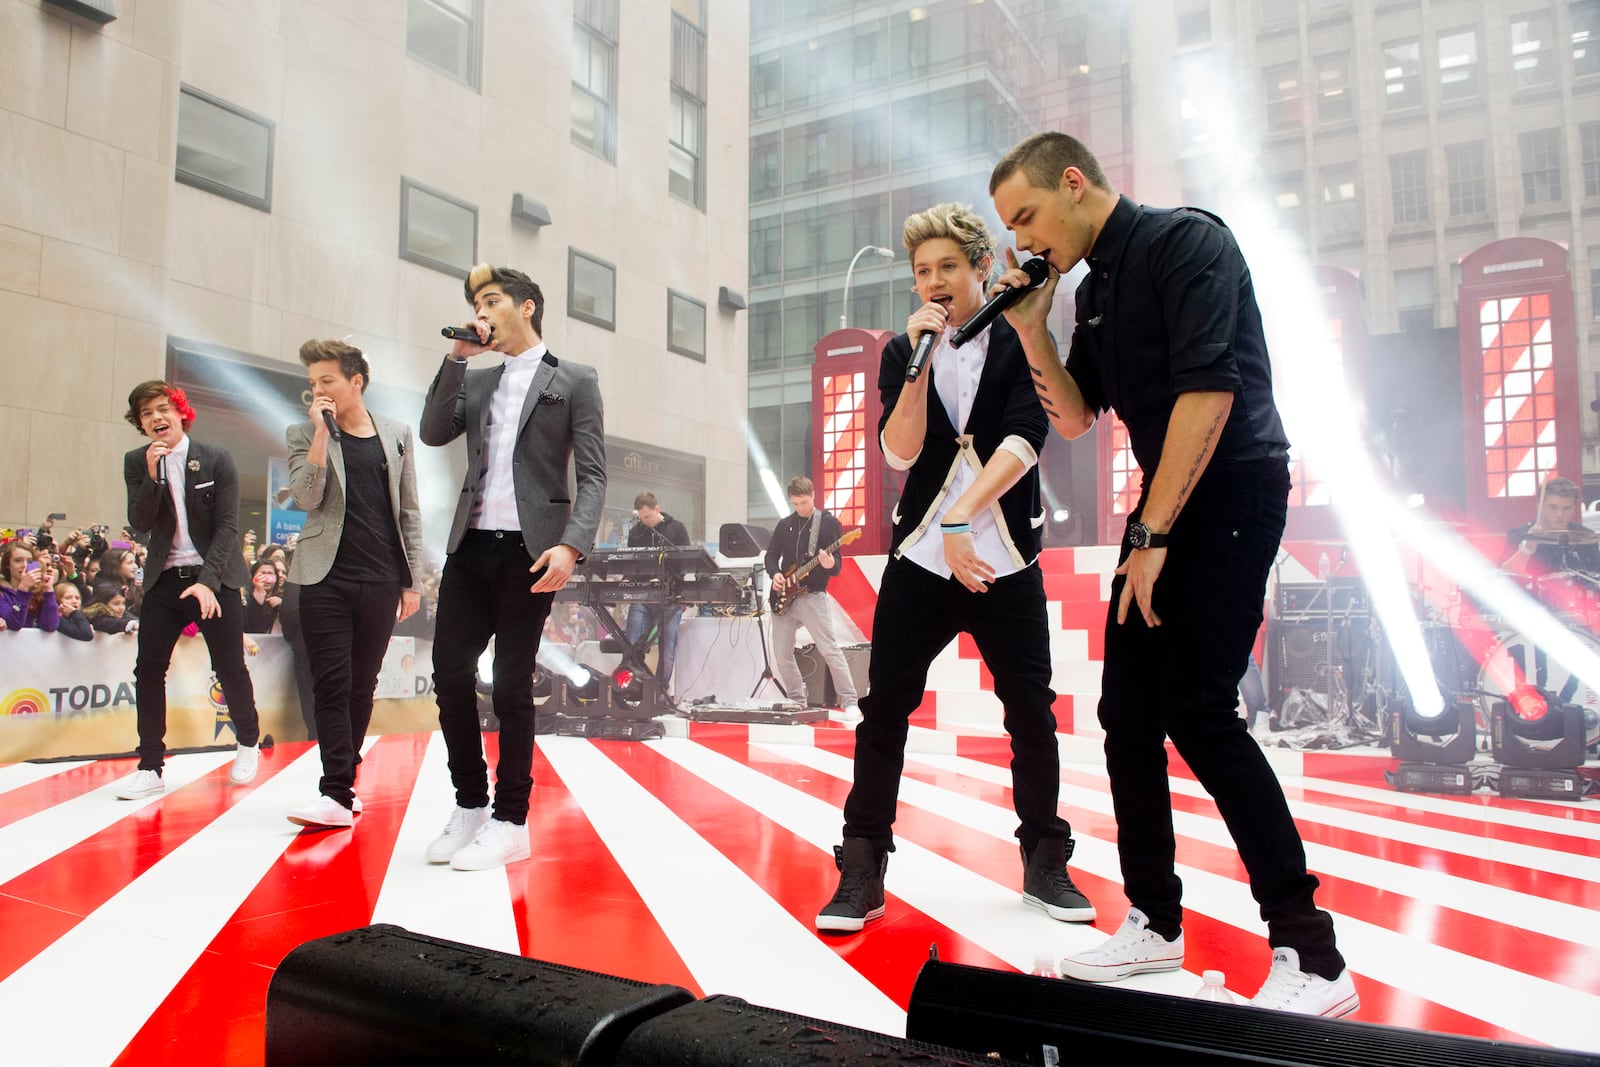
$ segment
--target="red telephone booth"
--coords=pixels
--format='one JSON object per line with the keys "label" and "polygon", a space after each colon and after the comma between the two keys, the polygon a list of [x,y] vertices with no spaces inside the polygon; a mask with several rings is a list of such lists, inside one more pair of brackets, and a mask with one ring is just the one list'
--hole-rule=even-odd
{"label": "red telephone booth", "polygon": [[901,483],[885,462],[876,439],[882,407],[878,391],[878,373],[883,348],[895,334],[891,331],[845,328],[824,335],[814,347],[812,397],[813,443],[812,472],[818,506],[834,513],[846,531],[858,528],[864,532],[850,554],[883,554],[890,544],[890,513]]}

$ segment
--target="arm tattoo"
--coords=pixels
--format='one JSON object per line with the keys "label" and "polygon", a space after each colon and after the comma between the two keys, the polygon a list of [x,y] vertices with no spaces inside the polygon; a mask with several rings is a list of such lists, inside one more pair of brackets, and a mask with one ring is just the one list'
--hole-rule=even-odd
{"label": "arm tattoo", "polygon": [[1170,530],[1185,503],[1195,481],[1210,455],[1213,444],[1219,432],[1226,412],[1218,411],[1206,431],[1201,447],[1180,489],[1171,513],[1167,517],[1165,525]]}

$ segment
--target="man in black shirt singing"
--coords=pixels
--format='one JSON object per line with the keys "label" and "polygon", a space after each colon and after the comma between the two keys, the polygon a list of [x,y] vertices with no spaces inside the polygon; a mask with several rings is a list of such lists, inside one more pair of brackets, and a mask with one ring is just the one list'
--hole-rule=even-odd
{"label": "man in black shirt singing", "polygon": [[[1125,891],[1133,907],[1119,932],[1098,947],[1062,960],[1065,975],[1098,982],[1182,966],[1181,900],[1164,742],[1167,736],[1215,801],[1237,847],[1274,948],[1272,968],[1253,1005],[1331,1017],[1353,1012],[1360,1000],[1334,940],[1332,917],[1315,906],[1303,845],[1274,772],[1237,714],[1237,686],[1262,619],[1265,583],[1285,526],[1288,493],[1287,440],[1274,404],[1268,354],[1251,276],[1230,230],[1214,215],[1191,208],[1152,209],[1117,195],[1090,151],[1068,135],[1046,132],[1020,143],[994,170],[989,188],[998,214],[1022,249],[1047,258],[1049,279],[1006,313],[1021,341],[1051,426],[1068,439],[1088,433],[1098,413],[1113,409],[1126,425],[1144,480],[1141,502],[1127,523],[1107,620],[1100,712]],[[1045,324],[1060,275],[1084,259],[1090,271],[1077,290],[1075,327],[1065,367]],[[1026,284],[1026,275],[1014,265],[999,279],[1002,285]]]}
{"label": "man in black shirt singing", "polygon": [[308,515],[290,565],[289,580],[299,587],[300,618],[312,676],[314,712],[323,771],[317,800],[289,814],[289,821],[314,828],[350,827],[359,804],[353,792],[360,748],[371,720],[376,683],[394,626],[418,610],[423,548],[411,427],[368,411],[362,396],[372,376],[363,352],[341,341],[307,341],[300,350],[312,393],[308,422],[292,425],[286,430],[292,499]]}
{"label": "man in black shirt singing", "polygon": [[[650,629],[656,623],[659,653],[656,670],[661,696],[667,696],[673,669],[683,609],[681,605],[651,605],[636,603],[630,605],[625,625],[626,635],[630,643],[638,643]],[[637,520],[630,529],[627,544],[629,548],[642,548],[684,546],[692,542],[683,523],[661,509],[657,498],[653,493],[646,491],[635,495],[634,508]]]}

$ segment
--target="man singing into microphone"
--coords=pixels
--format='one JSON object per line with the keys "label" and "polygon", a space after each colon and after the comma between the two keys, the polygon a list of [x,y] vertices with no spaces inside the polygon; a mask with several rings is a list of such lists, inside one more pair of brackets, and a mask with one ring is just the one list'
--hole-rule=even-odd
{"label": "man singing into microphone", "polygon": [[288,426],[290,487],[296,507],[308,513],[287,576],[298,587],[301,624],[313,680],[314,714],[323,772],[316,801],[289,814],[288,821],[317,828],[344,828],[353,825],[355,775],[362,743],[372,716],[374,691],[394,625],[417,611],[423,546],[410,427],[367,410],[363,395],[372,375],[362,350],[340,341],[307,341],[299,349],[313,395],[308,422]]}
{"label": "man singing into microphone", "polygon": [[[856,730],[853,785],[845,804],[843,844],[834,850],[840,877],[837,892],[816,918],[819,931],[854,931],[884,914],[884,881],[910,717],[924,698],[928,669],[935,656],[960,632],[970,633],[991,672],[1011,739],[1013,790],[1023,867],[1023,900],[1061,921],[1091,921],[1096,912],[1067,873],[1073,846],[1070,825],[1058,815],[1059,767],[1045,592],[1037,560],[1041,547],[1041,502],[1036,458],[1049,430],[1015,331],[1000,318],[960,348],[952,348],[945,329],[966,323],[979,309],[993,260],[994,241],[980,217],[964,205],[942,204],[906,219],[903,235],[922,305],[883,352],[878,381],[884,409],[879,439],[889,466],[908,472],[895,512],[890,559],[883,572],[874,618],[868,694],[859,702],[863,718]],[[914,349],[931,334],[934,343],[925,367],[913,381],[906,380]]]}
{"label": "man singing into microphone", "polygon": [[251,781],[257,773],[259,728],[252,681],[244,662],[242,587],[249,581],[238,527],[239,477],[228,451],[193,440],[186,434],[196,417],[182,390],[163,381],[146,381],[131,390],[126,420],[153,441],[124,455],[130,529],[150,535],[135,667],[139,769],[118,788],[117,797],[129,800],[162,793],[166,724],[166,675],[177,640],[186,624],[198,624],[236,732],[237,748],[229,780],[237,785]]}
{"label": "man singing into microphone", "polygon": [[[426,859],[462,870],[485,870],[530,856],[527,827],[534,734],[533,674],[540,637],[555,595],[593,544],[604,501],[606,475],[601,398],[595,369],[553,356],[541,339],[544,298],[538,285],[521,271],[479,263],[470,273],[464,289],[480,341],[458,340],[429,388],[419,430],[423,442],[440,447],[466,434],[467,468],[441,577],[433,654],[435,691],[457,805],[440,836],[427,847]],[[500,724],[496,787],[492,814],[476,704],[476,661],[494,638],[493,705]],[[496,366],[468,371],[467,358],[491,350],[505,357]],[[568,484],[575,471],[576,499]]]}
{"label": "man singing into microphone", "polygon": [[[1332,918],[1313,903],[1318,880],[1307,871],[1304,849],[1278,780],[1237,712],[1237,686],[1261,622],[1266,581],[1284,529],[1290,484],[1286,437],[1273,401],[1269,356],[1252,280],[1234,237],[1219,218],[1195,209],[1153,210],[1116,194],[1088,148],[1068,135],[1046,132],[1020,143],[994,170],[989,188],[999,216],[1015,234],[1017,247],[1049,260],[1050,279],[1009,311],[1052,425],[1068,439],[1087,433],[1100,411],[1114,410],[1124,422],[1145,480],[1140,504],[1128,521],[1107,618],[1100,717],[1125,890],[1133,907],[1118,932],[1099,946],[1061,961],[1063,974],[1089,981],[1113,981],[1136,973],[1177,969],[1183,964],[1182,911],[1164,741],[1167,736],[1215,802],[1237,846],[1273,948],[1272,969],[1252,1005],[1333,1017],[1355,1010],[1359,997],[1335,943]],[[1076,326],[1064,368],[1046,324],[1058,277],[1082,259],[1090,268],[1076,295]],[[1022,277],[1014,267],[1000,281],[1015,285]]]}

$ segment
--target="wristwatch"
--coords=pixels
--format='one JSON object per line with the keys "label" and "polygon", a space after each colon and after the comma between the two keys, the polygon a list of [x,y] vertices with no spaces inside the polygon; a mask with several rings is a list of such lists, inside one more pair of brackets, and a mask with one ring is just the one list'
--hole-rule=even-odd
{"label": "wristwatch", "polygon": [[1154,533],[1148,526],[1141,522],[1130,523],[1127,530],[1127,539],[1131,549],[1138,550],[1152,548],[1161,548],[1166,546],[1169,535],[1165,533]]}

